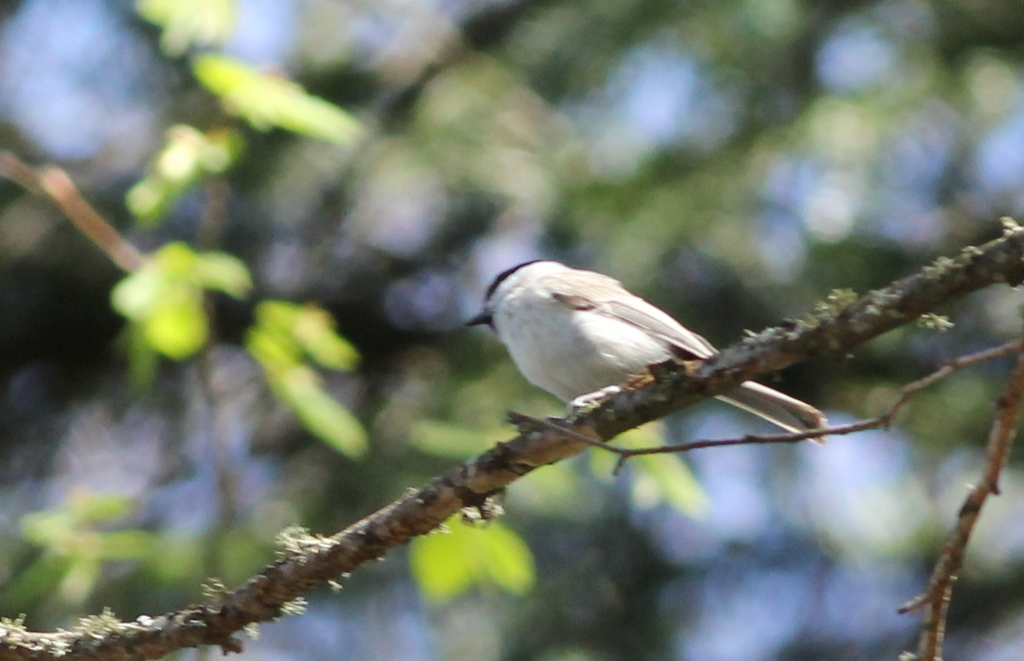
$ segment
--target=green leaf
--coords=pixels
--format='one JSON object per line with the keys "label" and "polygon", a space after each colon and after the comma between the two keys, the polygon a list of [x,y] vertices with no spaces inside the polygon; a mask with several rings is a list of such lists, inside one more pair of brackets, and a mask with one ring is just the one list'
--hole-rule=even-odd
{"label": "green leaf", "polygon": [[261,73],[237,60],[223,56],[208,54],[194,58],[193,67],[194,74],[203,86],[221,98],[228,110],[241,116],[257,129],[264,130],[275,126],[297,133],[338,143],[350,143],[362,134],[360,123],[347,112],[323,99],[310,95],[298,84],[276,76]]}
{"label": "green leaf", "polygon": [[245,341],[247,349],[266,371],[271,373],[276,372],[302,364],[300,351],[289,337],[276,328],[266,326],[255,325],[247,332]]}
{"label": "green leaf", "polygon": [[456,596],[465,592],[479,580],[475,567],[475,558],[472,557],[470,545],[462,535],[457,533],[462,525],[454,519],[449,519],[453,526],[449,531],[436,533],[423,537],[417,537],[412,541],[409,558],[411,572],[421,591],[429,599],[436,602],[445,602]]}
{"label": "green leaf", "polygon": [[72,534],[75,527],[78,523],[77,519],[72,513],[65,510],[49,510],[30,514],[22,518],[20,523],[23,536],[32,543],[41,546],[51,546],[65,539]]}
{"label": "green leaf", "polygon": [[453,518],[449,520],[451,527],[449,534],[436,534],[415,539],[410,550],[410,565],[413,576],[425,596],[435,602],[444,602],[466,591],[475,585],[495,585],[508,592],[521,595],[531,589],[535,580],[535,569],[533,557],[527,545],[517,533],[495,521],[481,527],[465,525]]}
{"label": "green leaf", "polygon": [[66,556],[61,556],[51,553],[43,553],[34,562],[7,577],[3,586],[2,596],[5,604],[28,604],[35,603],[56,591],[60,582],[65,575],[71,563]]}
{"label": "green leaf", "polygon": [[366,433],[359,421],[350,411],[332,398],[323,388],[315,371],[304,362],[305,355],[309,355],[325,366],[346,369],[354,365],[359,357],[354,348],[333,331],[333,321],[327,313],[314,306],[301,306],[287,301],[261,301],[255,312],[256,322],[246,334],[246,347],[264,370],[269,384],[278,398],[294,410],[307,429],[336,449],[350,457],[359,457],[365,453],[368,443]]}
{"label": "green leaf", "polygon": [[132,187],[126,195],[126,203],[129,209],[142,225],[153,226],[176,200],[205,176],[223,172],[233,164],[242,150],[243,143],[240,135],[236,130],[216,129],[205,134],[190,126],[178,125],[168,130],[166,143],[147,168],[145,177]]}
{"label": "green leaf", "polygon": [[141,322],[145,339],[156,351],[175,360],[180,360],[190,357],[200,350],[208,339],[208,322],[201,291],[197,288],[183,285],[178,285],[166,289],[156,305]]}
{"label": "green leaf", "polygon": [[189,281],[198,261],[198,254],[189,246],[182,242],[171,242],[162,247],[152,255],[151,264],[170,281]]}
{"label": "green leaf", "polygon": [[[234,296],[242,296],[251,286],[248,271],[244,264],[232,256],[218,252],[197,253],[184,243],[167,244],[151,256],[142,267],[130,274],[114,287],[111,296],[113,308],[139,326],[140,333],[133,336],[133,342],[143,341],[155,351],[173,359],[180,360],[191,356],[203,347],[209,336],[208,320],[204,302],[204,289],[216,289]],[[136,345],[132,353],[141,351]]]}
{"label": "green leaf", "polygon": [[489,578],[506,591],[515,594],[524,594],[533,587],[535,580],[535,567],[533,557],[527,544],[516,532],[492,521],[483,532],[488,533],[480,538],[482,557],[488,560],[487,565]]}
{"label": "green leaf", "polygon": [[[342,371],[348,371],[358,366],[359,356],[355,348],[335,331],[334,322],[329,313],[314,305],[300,305],[283,301],[264,301],[259,304],[256,312],[257,326],[274,337],[277,343],[289,342],[293,345],[295,353],[304,353],[322,366]],[[262,342],[270,341],[270,337],[258,338]]]}
{"label": "green leaf", "polygon": [[61,561],[45,563],[59,573],[60,591],[67,599],[78,602],[92,591],[100,574],[103,562],[144,558],[153,551],[155,537],[150,533],[139,530],[122,530],[108,531],[98,530],[96,526],[121,519],[130,514],[135,502],[125,496],[80,492],[72,495],[68,502],[61,508],[34,513],[22,519],[21,524],[24,537],[32,543],[45,549],[45,555]]}
{"label": "green leaf", "polygon": [[342,371],[352,370],[358,365],[359,355],[355,348],[335,331],[333,318],[324,309],[307,304],[300,309],[292,329],[293,335],[297,342],[309,355],[314,361],[325,367]]}
{"label": "green leaf", "polygon": [[136,9],[142,18],[162,27],[161,47],[168,55],[180,55],[191,45],[216,45],[224,43],[230,36],[235,26],[237,10],[235,0],[137,0]]}
{"label": "green leaf", "polygon": [[267,372],[270,384],[283,400],[293,408],[307,429],[340,452],[352,458],[357,458],[365,454],[368,444],[366,433],[358,419],[347,409],[336,401],[323,389],[315,372],[307,366],[297,366],[277,372]]}
{"label": "green leaf", "polygon": [[114,309],[127,318],[136,321],[144,319],[156,305],[165,290],[167,283],[164,274],[158,269],[147,263],[141,268],[122,279],[113,289],[111,293],[111,302]]}
{"label": "green leaf", "polygon": [[199,255],[195,268],[194,275],[199,285],[205,289],[221,291],[236,298],[242,298],[248,293],[252,286],[250,274],[246,265],[239,259],[229,254],[218,252],[207,252]]}

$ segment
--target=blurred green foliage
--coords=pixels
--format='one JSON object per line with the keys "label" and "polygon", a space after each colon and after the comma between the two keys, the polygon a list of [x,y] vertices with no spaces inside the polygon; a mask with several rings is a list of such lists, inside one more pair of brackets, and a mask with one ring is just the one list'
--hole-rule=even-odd
{"label": "blurred green foliage", "polygon": [[246,347],[264,370],[269,384],[276,395],[292,408],[310,431],[342,453],[352,457],[362,456],[367,450],[367,436],[357,418],[324,391],[315,372],[307,363],[307,358],[324,367],[337,370],[352,370],[358,362],[357,350],[334,331],[333,320],[322,309],[309,305],[302,306],[282,301],[263,301],[257,305],[255,323],[246,336]]}
{"label": "blurred green foliage", "polygon": [[167,130],[167,141],[150,165],[145,176],[128,191],[126,198],[127,207],[143,226],[150,226],[159,221],[180,196],[199,183],[203,176],[225,172],[240,155],[244,143],[238,132],[227,129],[218,129],[205,134],[187,125],[177,125]]}
{"label": "blurred green foliage", "polygon": [[208,322],[203,299],[205,290],[220,291],[240,299],[252,288],[248,269],[240,260],[224,253],[197,253],[185,244],[176,242],[167,245],[155,252],[141,268],[125,277],[111,292],[111,302],[114,308],[137,326],[144,344],[135,343],[132,348],[137,351],[155,351],[168,357],[179,360],[192,356],[204,346],[209,336]]}
{"label": "blurred green foliage", "polygon": [[136,0],[136,7],[141,17],[162,27],[161,47],[169,55],[181,55],[191,45],[219,45],[226,41],[236,26],[238,8],[235,0]]}
{"label": "blurred green foliage", "polygon": [[116,523],[132,513],[135,504],[130,498],[107,494],[78,492],[71,495],[62,508],[37,512],[24,517],[21,522],[22,532],[27,542],[41,549],[41,554],[12,581],[5,586],[2,593],[6,603],[23,604],[55,597],[72,604],[80,602],[91,593],[101,579],[105,563],[148,558],[157,547],[154,534],[137,529],[105,530],[106,526]]}
{"label": "blurred green foliage", "polygon": [[497,522],[488,522],[477,526],[455,520],[451,519],[445,531],[414,539],[410,554],[410,567],[414,577],[428,599],[438,602],[447,601],[478,585],[493,585],[515,594],[523,594],[532,587],[536,579],[533,556],[523,539],[512,530]]}
{"label": "blurred green foliage", "polygon": [[353,142],[361,134],[359,122],[348,113],[332,104],[306,93],[300,85],[277,76],[261,73],[239,61],[225,56],[208,54],[196,57],[193,63],[193,72],[201,84],[221,98],[227,110],[240,116],[255,128],[262,130],[278,127],[307,136],[344,144]]}

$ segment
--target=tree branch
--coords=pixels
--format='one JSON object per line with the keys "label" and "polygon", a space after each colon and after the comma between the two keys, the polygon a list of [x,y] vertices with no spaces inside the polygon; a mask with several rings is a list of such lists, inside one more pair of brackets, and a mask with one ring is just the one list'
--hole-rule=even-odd
{"label": "tree branch", "polygon": [[128,273],[143,266],[145,257],[106,220],[96,210],[81,194],[77,187],[65,171],[54,166],[48,166],[37,170],[27,165],[10,152],[0,152],[0,175],[13,181],[35,195],[48,199],[59,208],[75,227],[105,253],[119,267]]}
{"label": "tree branch", "polygon": [[[74,631],[45,634],[29,632],[16,622],[0,624],[0,661],[34,659],[157,659],[182,648],[215,645],[228,652],[242,649],[235,635],[249,624],[278,618],[306,591],[385,554],[390,549],[437,528],[447,518],[465,507],[484,507],[489,497],[532,470],[583,452],[588,444],[572,435],[549,427],[528,431],[449,471],[330,538],[291,531],[282,535],[283,547],[279,560],[237,590],[210,602],[151,618],[144,616],[125,624],[108,615],[87,618]],[[1004,221],[1004,236],[980,247],[969,247],[954,259],[943,258],[915,274],[845,305],[833,305],[807,320],[768,330],[734,345],[687,373],[685,366],[658,369],[652,382],[640,388],[622,392],[594,409],[563,421],[573,432],[603,440],[734,387],[743,381],[778,370],[810,357],[844,356],[856,346],[969,293],[996,283],[1019,284],[1024,278],[1024,230],[1011,221]]]}
{"label": "tree branch", "polygon": [[902,658],[918,661],[941,661],[941,652],[945,629],[946,615],[956,576],[962,565],[964,553],[974,526],[988,495],[999,495],[999,478],[1009,456],[1016,431],[1021,405],[1024,400],[1024,352],[1020,352],[1016,366],[1006,383],[997,404],[997,412],[989,433],[986,455],[986,464],[980,481],[967,496],[960,510],[956,525],[949,535],[933,571],[932,577],[926,590],[899,609],[901,613],[923,609],[924,621],[916,656]]}

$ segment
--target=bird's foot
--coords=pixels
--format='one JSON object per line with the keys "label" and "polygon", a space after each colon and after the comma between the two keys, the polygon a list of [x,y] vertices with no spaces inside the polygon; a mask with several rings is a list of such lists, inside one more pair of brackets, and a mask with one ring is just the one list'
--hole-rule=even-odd
{"label": "bird's foot", "polygon": [[623,388],[617,385],[610,385],[593,392],[581,395],[573,399],[570,403],[568,409],[568,414],[570,415],[586,413],[593,410],[610,397],[623,391]]}

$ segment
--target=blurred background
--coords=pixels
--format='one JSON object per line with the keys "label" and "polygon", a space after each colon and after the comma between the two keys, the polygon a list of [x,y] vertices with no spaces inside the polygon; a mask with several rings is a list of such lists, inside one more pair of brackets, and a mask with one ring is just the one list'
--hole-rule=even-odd
{"label": "blurred background", "polygon": [[[329,535],[510,434],[503,413],[557,414],[562,405],[525,382],[487,331],[463,328],[492,276],[515,263],[544,256],[607,272],[722,347],[766,326],[803,316],[837,287],[864,292],[999,232],[998,217],[1024,208],[1024,4],[991,0],[690,0],[373,0],[10,0],[0,5],[0,146],[30,164],[64,168],[103,217],[153,260],[128,277],[53,206],[0,177],[0,615],[49,631],[108,606],[125,620],[202,600],[208,576],[234,587],[274,558],[276,533],[296,523]],[[1008,366],[1004,360],[973,368],[915,397],[891,429],[834,439],[826,446],[735,447],[634,463],[615,478],[611,458],[593,453],[533,473],[510,488],[499,523],[432,536],[342,580],[343,591],[312,593],[306,614],[262,626],[243,654],[250,659],[701,660],[891,659],[914,646],[919,618],[895,610],[921,589],[968,486],[978,478],[992,405]],[[837,424],[880,413],[901,387],[949,358],[1005,341],[1021,331],[1019,298],[1006,287],[989,289],[949,307],[950,330],[904,327],[861,348],[849,360],[821,360],[793,367],[771,385],[822,407]],[[983,514],[952,602],[946,658],[1000,661],[1024,656],[1024,474],[1014,461]],[[710,402],[631,435],[626,444],[731,436],[768,429],[751,417]]]}

